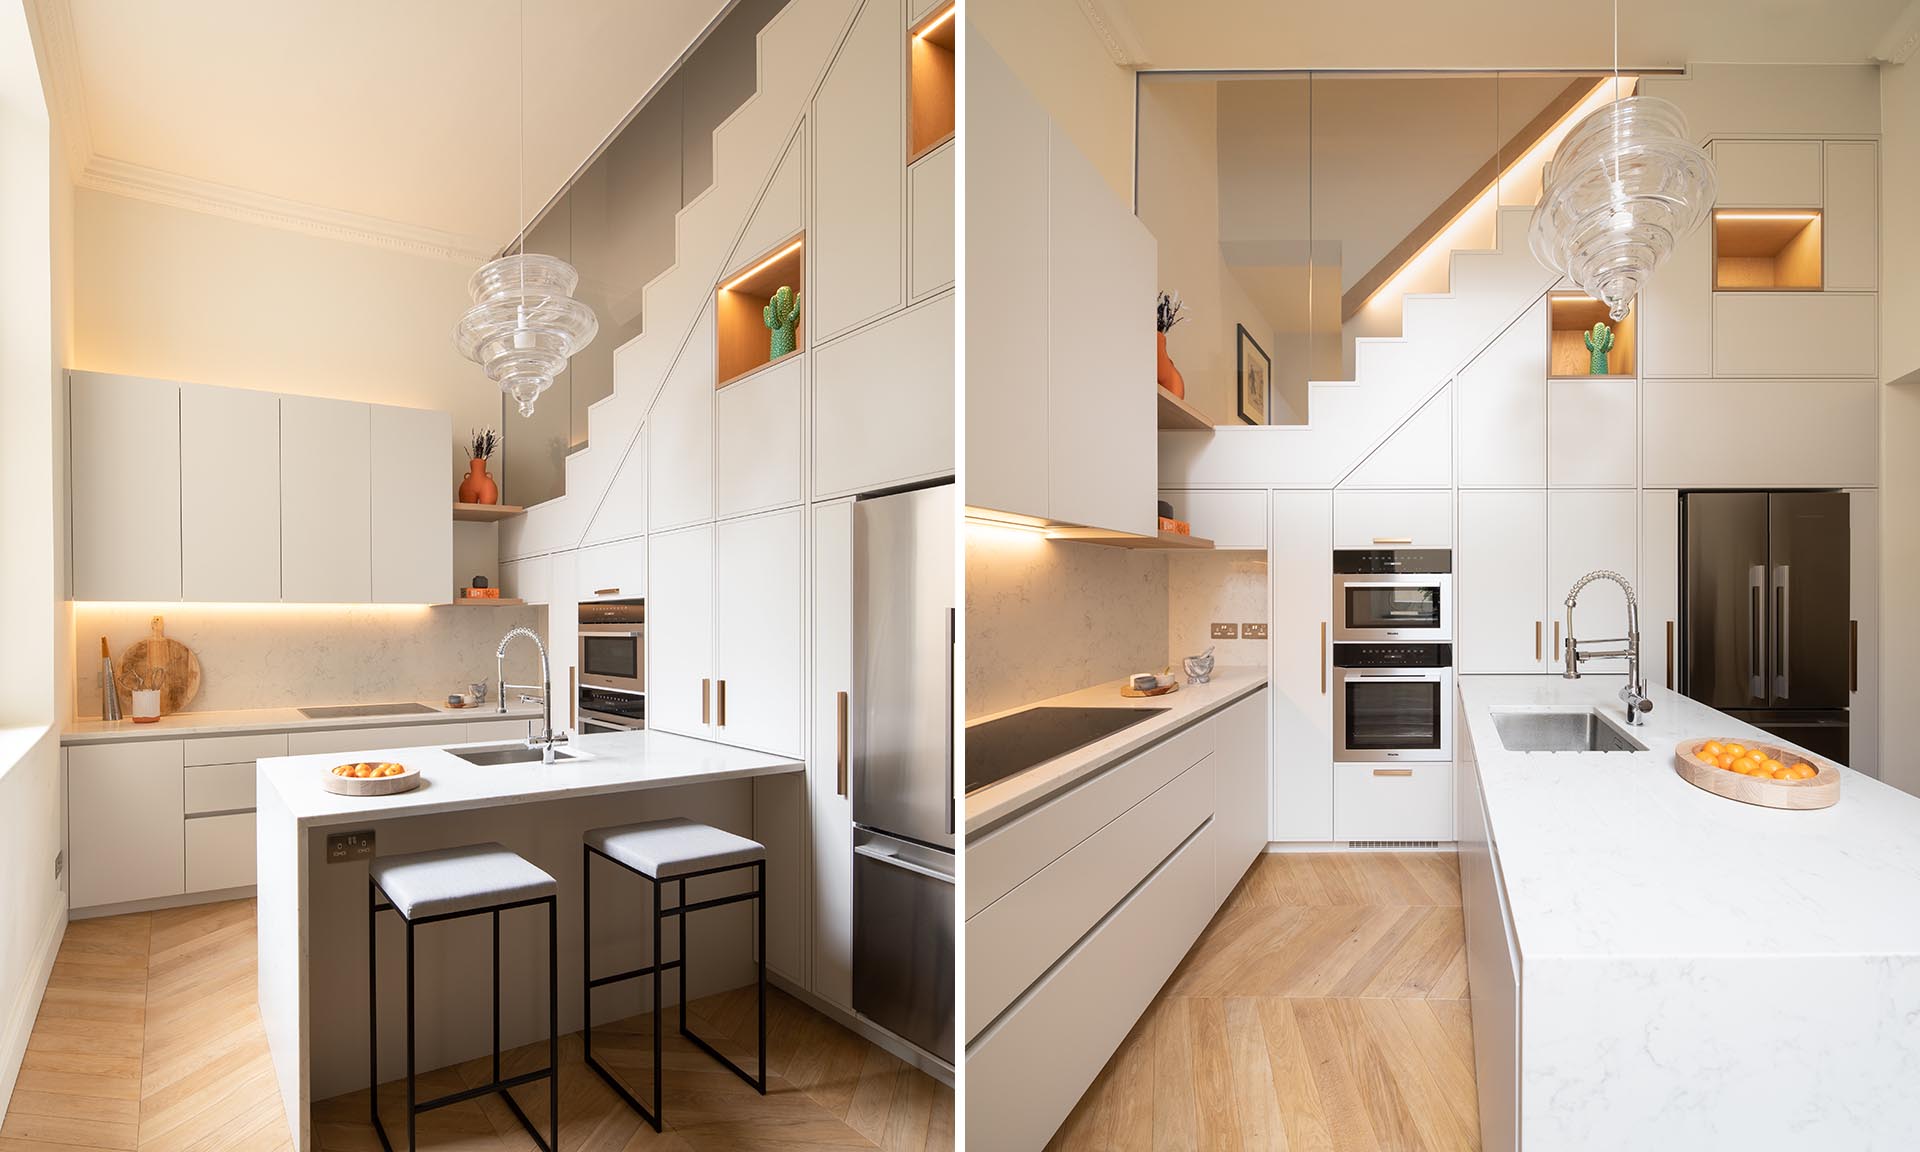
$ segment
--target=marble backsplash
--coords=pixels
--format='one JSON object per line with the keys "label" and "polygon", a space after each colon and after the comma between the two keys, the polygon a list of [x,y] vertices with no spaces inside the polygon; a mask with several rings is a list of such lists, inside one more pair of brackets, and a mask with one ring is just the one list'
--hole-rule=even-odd
{"label": "marble backsplash", "polygon": [[1216,666],[1267,666],[1269,659],[1268,640],[1212,640],[1211,625],[1216,622],[1240,625],[1269,622],[1268,569],[1265,552],[1211,551],[1169,554],[1168,583],[1169,618],[1168,637],[1170,658],[1178,670],[1180,658],[1215,647]]}
{"label": "marble backsplash", "polygon": [[[202,684],[188,711],[441,699],[475,680],[496,678],[496,645],[509,628],[525,624],[545,636],[547,610],[539,606],[488,608],[454,606],[113,604],[93,602],[75,604],[75,716],[101,716],[99,639],[106,636],[117,668],[129,645],[147,636],[156,610],[164,617],[166,634],[193,650],[202,668]],[[539,665],[533,647],[522,642],[509,651],[507,674],[515,682],[539,682]]]}

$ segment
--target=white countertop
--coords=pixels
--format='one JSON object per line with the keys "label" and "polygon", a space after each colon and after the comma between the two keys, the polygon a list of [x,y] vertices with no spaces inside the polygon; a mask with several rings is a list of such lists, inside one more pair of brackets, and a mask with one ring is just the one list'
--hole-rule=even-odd
{"label": "white countertop", "polygon": [[586,755],[580,759],[489,766],[467,763],[441,748],[370,749],[355,753],[356,758],[397,762],[422,770],[422,785],[408,792],[378,797],[349,797],[325,791],[322,781],[343,756],[337,753],[268,758],[257,762],[261,788],[271,787],[300,827],[314,827],[482,808],[798,772],[804,765],[789,758],[653,731],[638,731],[577,736],[562,747]]}
{"label": "white countertop", "polygon": [[1920,956],[1920,798],[1843,768],[1840,800],[1830,808],[1811,811],[1776,810],[1728,800],[1687,783],[1673,769],[1674,747],[1683,740],[1731,737],[1784,742],[1673,692],[1653,688],[1654,710],[1628,731],[1649,749],[1643,753],[1513,753],[1502,748],[1489,709],[1509,707],[1597,707],[1613,721],[1624,722],[1620,675],[1596,674],[1575,681],[1543,676],[1460,676],[1458,683],[1520,950],[1524,958]]}
{"label": "white countertop", "polygon": [[137,723],[129,719],[110,721],[94,718],[76,719],[65,725],[60,742],[65,745],[113,741],[164,739],[289,731],[330,730],[539,717],[541,709],[539,704],[510,704],[505,714],[499,711],[497,699],[484,704],[456,709],[430,701],[422,701],[432,712],[316,719],[306,717],[294,707],[234,710],[182,711],[167,715],[152,723]]}
{"label": "white countertop", "polygon": [[1126,682],[1117,680],[969,720],[968,728],[1034,707],[1097,707],[1165,709],[1164,713],[1043,763],[965,796],[967,834],[974,835],[1090,775],[1259,689],[1269,681],[1266,669],[1252,667],[1216,667],[1209,684],[1193,686],[1182,681],[1179,690],[1161,697],[1131,698],[1119,695]]}

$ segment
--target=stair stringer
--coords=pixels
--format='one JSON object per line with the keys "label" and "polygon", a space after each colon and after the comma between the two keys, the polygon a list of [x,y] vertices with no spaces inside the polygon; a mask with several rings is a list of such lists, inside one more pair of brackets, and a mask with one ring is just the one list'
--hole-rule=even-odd
{"label": "stair stringer", "polygon": [[1407,296],[1404,336],[1392,338],[1361,338],[1356,344],[1354,380],[1309,382],[1308,423],[1282,426],[1222,426],[1210,431],[1160,431],[1159,438],[1160,486],[1168,488],[1333,488],[1369,457],[1557,282],[1558,275],[1536,262],[1525,241],[1532,208],[1510,206],[1499,211],[1496,249],[1454,251],[1449,258],[1449,292]]}
{"label": "stair stringer", "polygon": [[860,0],[793,0],[757,34],[756,92],[714,130],[712,183],[675,215],[676,261],[643,288],[644,330],[614,352],[614,392],[588,408],[588,446],[566,459],[566,493],[501,523],[501,558],[516,559],[578,548],[671,369],[683,353],[720,278],[729,270],[755,211],[765,197],[860,7]]}

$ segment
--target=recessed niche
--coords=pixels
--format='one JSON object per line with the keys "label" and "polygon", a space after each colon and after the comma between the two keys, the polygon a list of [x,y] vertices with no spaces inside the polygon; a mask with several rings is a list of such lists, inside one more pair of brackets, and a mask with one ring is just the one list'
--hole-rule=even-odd
{"label": "recessed niche", "polygon": [[1823,287],[1821,213],[1817,211],[1757,210],[1728,210],[1714,213],[1715,289],[1722,291],[1817,291]]}
{"label": "recessed niche", "polygon": [[955,5],[949,4],[928,17],[910,33],[910,115],[909,164],[953,138],[955,128]]}
{"label": "recessed niche", "polygon": [[[743,270],[722,283],[716,294],[716,389],[771,363],[771,330],[765,322],[765,309],[781,287],[789,287],[797,299],[801,294],[803,278],[804,235],[793,237],[772,251],[743,266]],[[803,299],[794,330],[794,349],[787,356],[804,349],[805,303]]]}
{"label": "recessed niche", "polygon": [[1549,375],[1553,377],[1591,377],[1591,354],[1583,340],[1596,323],[1606,323],[1612,331],[1615,341],[1609,352],[1606,376],[1632,377],[1635,372],[1635,336],[1638,302],[1625,319],[1617,323],[1611,321],[1606,304],[1587,296],[1554,294],[1549,297],[1550,336]]}

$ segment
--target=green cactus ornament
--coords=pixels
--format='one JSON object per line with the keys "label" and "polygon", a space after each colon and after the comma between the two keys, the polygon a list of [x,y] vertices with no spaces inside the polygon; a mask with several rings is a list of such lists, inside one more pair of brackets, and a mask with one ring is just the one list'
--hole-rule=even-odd
{"label": "green cactus ornament", "polygon": [[794,351],[796,346],[795,327],[801,311],[800,296],[788,286],[780,286],[763,311],[764,324],[771,330],[769,359],[778,359]]}
{"label": "green cactus ornament", "polygon": [[1605,323],[1597,322],[1591,331],[1583,335],[1583,343],[1590,353],[1590,375],[1609,375],[1608,357],[1615,341],[1615,336]]}

